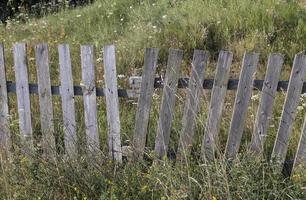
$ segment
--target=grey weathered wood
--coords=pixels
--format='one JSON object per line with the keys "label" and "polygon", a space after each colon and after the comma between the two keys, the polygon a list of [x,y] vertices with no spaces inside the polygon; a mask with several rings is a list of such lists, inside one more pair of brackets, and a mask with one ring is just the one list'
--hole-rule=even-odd
{"label": "grey weathered wood", "polygon": [[133,143],[133,147],[135,148],[136,156],[142,157],[145,147],[146,139],[149,120],[150,112],[152,101],[152,96],[154,91],[154,87],[155,73],[156,72],[158,55],[159,50],[155,48],[147,48],[145,53],[145,57],[143,71],[142,79],[141,83],[140,96],[138,100],[138,105],[136,115],[136,119],[134,132]]}
{"label": "grey weathered wood", "polygon": [[272,114],[273,108],[274,99],[277,91],[277,87],[283,63],[283,57],[281,54],[273,53],[269,57],[267,69],[263,87],[261,94],[261,98],[259,106],[257,113],[255,124],[250,147],[250,150],[257,155],[262,154],[264,142],[267,135],[267,131]]}
{"label": "grey weathered wood", "polygon": [[304,173],[304,171],[306,168],[306,116],[305,116],[303,129],[302,130],[299,143],[298,146],[297,151],[294,162],[293,169],[293,173],[291,174],[298,173]]}
{"label": "grey weathered wood", "polygon": [[204,131],[204,135],[202,143],[202,156],[209,160],[213,160],[215,156],[215,152],[217,147],[217,142],[218,134],[220,127],[219,127],[221,120],[224,101],[227,90],[227,86],[229,78],[230,66],[232,62],[233,54],[227,51],[220,51],[219,55],[215,77],[214,85],[212,91],[211,99],[209,108],[208,119]]}
{"label": "grey weathered wood", "polygon": [[227,142],[225,153],[226,158],[233,158],[238,152],[243,132],[246,115],[248,108],[250,98],[251,98],[253,83],[255,77],[255,73],[259,58],[259,54],[255,53],[245,53],[244,55],[242,68],[239,81],[238,88],[235,100],[233,115],[232,116],[230,129]]}
{"label": "grey weathered wood", "polygon": [[121,137],[120,136],[120,121],[119,110],[118,89],[116,68],[115,47],[114,45],[104,46],[104,62],[105,84],[105,91],[107,111],[108,136],[108,140],[110,155],[114,160],[120,163],[122,162]]}
{"label": "grey weathered wood", "polygon": [[64,44],[58,46],[59,55],[60,75],[60,79],[61,83],[60,90],[62,106],[63,119],[64,125],[64,136],[65,152],[69,157],[74,158],[77,153],[77,141],[76,128],[75,109],[74,98],[73,81],[71,65],[71,62],[69,46]]}
{"label": "grey weathered wood", "polygon": [[13,44],[14,63],[15,71],[16,84],[16,88],[18,107],[19,123],[20,131],[22,142],[25,147],[26,148],[31,149],[33,148],[32,133],[31,115],[30,104],[30,97],[28,79],[27,63],[26,44],[23,43]]}
{"label": "grey weathered wood", "polygon": [[167,153],[168,146],[170,137],[171,127],[174,109],[175,105],[175,101],[179,75],[180,75],[180,68],[183,56],[183,50],[170,49],[169,53],[166,73],[160,110],[159,117],[157,127],[157,131],[155,143],[155,151],[160,158],[164,157]]}
{"label": "grey weathered wood", "polygon": [[289,140],[289,136],[292,130],[293,123],[295,118],[298,104],[299,104],[300,96],[302,90],[303,82],[306,72],[306,56],[302,53],[298,53],[295,57],[291,74],[289,83],[289,87],[287,93],[286,98],[283,109],[277,135],[274,146],[272,154],[272,159],[277,161],[277,163],[281,164],[284,162],[287,152]]}
{"label": "grey weathered wood", "polygon": [[56,152],[55,140],[54,135],[53,109],[52,102],[51,86],[49,66],[48,44],[39,44],[35,46],[35,50],[36,66],[37,72],[38,88],[39,96],[40,118],[41,122],[42,140],[42,145],[44,152],[46,156],[54,156]]}
{"label": "grey weathered wood", "polygon": [[86,138],[88,150],[90,153],[94,153],[100,150],[100,146],[98,130],[97,112],[96,93],[95,75],[94,58],[94,50],[93,46],[85,45],[87,46],[81,46],[81,55],[82,77],[82,86],[83,96],[84,108],[85,120]]}
{"label": "grey weathered wood", "polygon": [[4,150],[5,154],[9,155],[10,154],[11,142],[10,133],[9,122],[9,118],[8,97],[7,91],[6,74],[5,61],[4,52],[4,48],[3,44],[0,43],[0,148]]}
{"label": "grey weathered wood", "polygon": [[184,154],[188,154],[190,147],[193,143],[194,129],[199,108],[199,104],[203,91],[204,72],[207,65],[209,54],[208,52],[199,50],[195,50],[194,52],[192,64],[192,71],[189,83],[187,90],[187,95],[183,114],[182,121],[182,129],[180,133],[179,143],[178,150],[178,158]]}

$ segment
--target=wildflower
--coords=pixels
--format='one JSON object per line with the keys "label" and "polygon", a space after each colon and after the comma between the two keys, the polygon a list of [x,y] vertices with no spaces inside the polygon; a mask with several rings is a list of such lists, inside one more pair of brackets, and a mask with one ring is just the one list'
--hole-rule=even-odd
{"label": "wildflower", "polygon": [[75,16],[78,18],[81,17],[80,13],[79,15]]}
{"label": "wildflower", "polygon": [[213,195],[212,198],[212,200],[217,200],[216,196]]}
{"label": "wildflower", "polygon": [[251,98],[251,100],[255,101],[259,99],[259,94],[255,94],[257,95],[253,95]]}
{"label": "wildflower", "polygon": [[162,18],[165,19],[166,19],[167,15],[163,15]]}

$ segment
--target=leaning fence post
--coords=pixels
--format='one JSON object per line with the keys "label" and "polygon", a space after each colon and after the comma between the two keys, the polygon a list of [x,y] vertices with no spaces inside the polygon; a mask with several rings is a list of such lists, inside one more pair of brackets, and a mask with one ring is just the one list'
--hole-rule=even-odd
{"label": "leaning fence post", "polygon": [[214,83],[212,91],[207,122],[205,126],[204,135],[202,143],[202,157],[209,160],[213,160],[215,156],[215,150],[216,152],[218,134],[219,130],[219,126],[221,121],[222,111],[224,103],[225,96],[227,91],[228,80],[229,78],[230,66],[232,62],[233,54],[228,51],[220,51],[219,55]]}
{"label": "leaning fence post", "polygon": [[30,98],[28,78],[27,61],[26,44],[22,43],[18,43],[13,45],[14,59],[15,74],[16,82],[16,89],[18,106],[19,124],[21,136],[23,147],[30,151],[33,149],[32,126],[31,121]]}
{"label": "leaning fence post", "polygon": [[274,53],[269,56],[268,65],[264,82],[263,87],[261,93],[261,98],[259,106],[257,113],[255,124],[250,147],[250,150],[257,155],[262,154],[264,142],[267,135],[267,131],[270,119],[272,115],[274,99],[277,91],[277,87],[278,83],[283,62],[283,56],[280,54]]}
{"label": "leaning fence post", "polygon": [[234,158],[238,152],[243,132],[244,125],[250,99],[251,97],[253,86],[253,82],[255,77],[255,73],[259,58],[259,54],[255,53],[244,53],[243,64],[239,80],[237,92],[235,100],[234,109],[230,129],[226,146],[225,154],[226,158]]}
{"label": "leaning fence post", "polygon": [[108,140],[110,155],[114,160],[120,163],[122,162],[121,137],[120,136],[120,122],[119,109],[118,90],[116,66],[115,49],[115,45],[104,46],[104,59],[105,87],[105,91],[107,111],[108,136]]}
{"label": "leaning fence post", "polygon": [[156,138],[155,143],[155,151],[160,158],[164,157],[167,153],[168,146],[170,138],[171,127],[173,114],[174,110],[177,87],[180,73],[180,68],[183,56],[183,50],[171,49],[170,48],[166,73],[164,84],[162,99],[159,115],[159,119],[158,121]]}
{"label": "leaning fence post", "polygon": [[1,149],[5,151],[3,152],[7,155],[5,156],[8,157],[10,153],[11,143],[10,133],[9,120],[8,96],[7,91],[6,74],[5,61],[4,52],[4,48],[3,44],[0,43],[0,143]]}
{"label": "leaning fence post", "polygon": [[189,80],[187,91],[187,95],[182,120],[182,129],[180,135],[178,147],[178,159],[182,159],[182,156],[187,155],[193,142],[194,129],[196,121],[196,117],[198,113],[200,100],[203,92],[203,88],[204,74],[208,61],[209,53],[205,51],[195,50],[194,52],[192,64],[192,71],[191,76]]}
{"label": "leaning fence post", "polygon": [[281,169],[281,166],[285,160],[288,148],[289,136],[292,130],[293,123],[295,118],[298,104],[300,99],[300,95],[302,91],[303,83],[304,78],[306,73],[306,56],[304,53],[300,53],[295,56],[294,61],[287,92],[286,98],[283,109],[276,139],[275,142],[272,154],[272,159],[277,161],[279,165],[279,169]]}
{"label": "leaning fence post", "polygon": [[39,44],[35,46],[36,70],[37,68],[38,91],[39,95],[40,117],[41,122],[42,138],[42,146],[46,157],[54,157],[56,153],[56,148],[54,134],[53,110],[52,101],[51,86],[49,66],[48,44]]}
{"label": "leaning fence post", "polygon": [[96,154],[100,151],[100,146],[98,130],[97,112],[96,93],[95,75],[94,58],[94,50],[93,46],[88,45],[81,46],[81,56],[82,78],[82,86],[83,94],[85,121],[87,147],[90,154]]}
{"label": "leaning fence post", "polygon": [[159,50],[155,48],[147,48],[145,53],[145,57],[143,71],[141,86],[136,115],[136,120],[134,133],[133,144],[133,148],[135,148],[136,157],[140,158],[143,154],[145,147],[145,145],[149,120],[151,104],[152,104],[152,97],[154,90],[154,85],[155,75],[157,64],[158,54]]}
{"label": "leaning fence post", "polygon": [[60,87],[60,92],[62,105],[62,109],[64,126],[64,137],[65,153],[71,158],[75,158],[77,154],[77,143],[76,126],[75,111],[74,98],[73,79],[72,75],[71,62],[69,46],[66,44],[62,44],[58,46],[59,55],[60,75],[61,86]]}

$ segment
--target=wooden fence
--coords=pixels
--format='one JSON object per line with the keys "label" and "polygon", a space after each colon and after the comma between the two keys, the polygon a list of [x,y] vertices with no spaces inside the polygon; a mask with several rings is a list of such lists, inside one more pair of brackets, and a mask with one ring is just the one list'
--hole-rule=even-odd
{"label": "wooden fence", "polygon": [[[192,72],[190,78],[180,78],[180,68],[183,57],[183,50],[169,49],[168,62],[164,81],[155,77],[159,50],[155,48],[148,48],[145,52],[144,64],[142,78],[131,78],[132,86],[137,80],[140,87],[133,140],[132,143],[133,155],[140,159],[142,158],[146,143],[147,132],[154,88],[163,88],[159,117],[157,124],[156,137],[154,150],[161,159],[167,154],[171,130],[171,126],[175,105],[177,88],[186,88],[187,93],[182,121],[182,127],[178,144],[177,159],[189,154],[189,149],[193,142],[194,130],[197,115],[199,111],[199,103],[203,93],[203,88],[212,90],[207,120],[202,142],[202,156],[210,160],[214,159],[218,143],[218,136],[224,101],[227,90],[237,90],[228,138],[224,154],[226,158],[233,159],[238,153],[252,91],[254,88],[261,91],[261,99],[258,109],[251,142],[250,149],[256,155],[260,155],[263,151],[263,147],[272,114],[273,103],[277,91],[287,91],[277,135],[272,154],[272,159],[277,159],[280,166],[284,163],[288,147],[288,142],[301,94],[306,93],[306,83],[304,79],[306,72],[306,54],[300,53],[295,56],[289,81],[279,81],[280,74],[284,59],[282,55],[274,53],[269,56],[265,80],[253,80],[260,54],[246,52],[244,55],[239,80],[230,80],[229,75],[233,54],[228,51],[220,51],[214,80],[204,79],[209,56],[207,51],[195,50],[192,63]],[[120,134],[120,126],[118,97],[131,97],[136,93],[130,90],[118,89],[116,67],[115,49],[113,45],[105,46],[103,55],[105,88],[97,88],[95,83],[94,48],[89,45],[81,46],[82,85],[78,86],[73,86],[73,81],[69,45],[58,45],[60,77],[60,86],[51,86],[50,80],[48,46],[44,44],[35,45],[35,55],[37,74],[37,84],[28,84],[26,43],[19,43],[13,45],[14,67],[16,84],[6,80],[6,74],[4,54],[4,47],[0,43],[0,136],[1,148],[9,152],[11,144],[9,124],[8,93],[15,92],[17,97],[20,135],[25,148],[32,149],[33,144],[30,102],[30,93],[39,94],[39,103],[43,150],[46,155],[54,156],[55,152],[54,126],[52,100],[52,95],[61,95],[64,130],[64,138],[65,154],[74,157],[77,151],[76,144],[76,123],[74,95],[83,95],[87,150],[90,155],[100,150],[97,113],[97,96],[106,96],[108,139],[109,154],[117,162],[122,162],[122,148]],[[306,117],[295,159],[294,166],[306,166]]]}

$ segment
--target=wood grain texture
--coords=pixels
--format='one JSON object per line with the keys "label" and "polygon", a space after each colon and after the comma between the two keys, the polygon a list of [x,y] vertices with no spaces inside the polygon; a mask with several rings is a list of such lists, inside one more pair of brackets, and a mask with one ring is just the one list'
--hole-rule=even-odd
{"label": "wood grain texture", "polygon": [[259,106],[257,113],[256,120],[254,125],[254,129],[251,141],[250,149],[254,154],[259,155],[262,153],[264,145],[265,138],[266,138],[270,120],[272,116],[273,106],[277,87],[284,59],[281,54],[273,53],[269,57],[267,69],[263,87],[261,94],[261,98]]}
{"label": "wood grain texture", "polygon": [[6,158],[10,153],[11,144],[10,131],[9,118],[8,97],[7,91],[6,72],[5,61],[4,52],[4,48],[3,44],[0,43],[0,148],[5,151],[3,152],[6,154]]}
{"label": "wood grain texture", "polygon": [[141,84],[140,95],[138,101],[138,105],[137,107],[136,118],[133,141],[133,146],[135,149],[136,156],[140,158],[142,157],[145,147],[149,120],[152,101],[152,97],[154,90],[154,84],[155,74],[157,66],[157,62],[159,49],[153,48],[147,48],[145,54],[143,72]]}
{"label": "wood grain texture", "polygon": [[187,95],[183,114],[182,121],[182,129],[180,133],[179,143],[178,150],[178,159],[181,159],[183,155],[188,155],[190,148],[193,143],[194,129],[196,122],[196,117],[198,113],[199,109],[199,105],[200,99],[203,93],[203,87],[202,87],[204,79],[204,73],[207,66],[209,56],[209,52],[199,50],[195,50],[194,52],[192,64],[192,71],[188,87],[186,91]]}
{"label": "wood grain texture", "polygon": [[237,93],[235,99],[233,115],[232,116],[230,129],[227,142],[225,153],[225,157],[230,159],[235,157],[239,150],[241,140],[243,132],[245,119],[246,119],[246,115],[248,108],[250,98],[251,98],[253,83],[255,77],[255,73],[259,58],[259,54],[255,53],[245,53],[244,55],[242,69],[240,75]]}
{"label": "wood grain texture", "polygon": [[18,43],[13,45],[14,66],[15,70],[16,88],[18,108],[19,121],[19,125],[22,143],[26,149],[33,149],[32,126],[31,119],[30,100],[29,85],[28,80],[27,59],[26,48],[26,44],[22,43]]}
{"label": "wood grain texture", "polygon": [[99,152],[100,147],[98,128],[97,111],[96,92],[95,76],[94,57],[94,50],[93,46],[88,45],[81,46],[81,55],[82,77],[83,100],[84,104],[85,124],[86,135],[87,147],[90,154],[95,154],[95,152]]}
{"label": "wood grain texture", "polygon": [[230,66],[232,62],[233,56],[232,52],[225,51],[221,51],[219,54],[213,89],[212,90],[211,99],[209,107],[208,119],[204,131],[204,135],[202,143],[202,157],[207,159],[211,161],[215,156],[215,152],[218,146],[218,134],[220,129],[219,125],[220,125],[225,96],[227,91],[227,87],[229,78]]}
{"label": "wood grain texture", "polygon": [[157,126],[157,131],[155,143],[155,151],[160,158],[166,156],[169,142],[173,115],[175,105],[175,101],[178,82],[178,79],[180,75],[180,68],[183,56],[183,50],[171,49],[170,48],[166,73],[162,97],[158,123]]}
{"label": "wood grain texture", "polygon": [[52,103],[51,85],[50,76],[49,65],[49,61],[48,44],[39,44],[35,46],[35,54],[37,74],[38,86],[39,98],[40,116],[42,136],[42,145],[44,153],[47,157],[54,157],[56,153],[56,148],[54,134],[53,106]]}
{"label": "wood grain texture", "polygon": [[293,168],[293,172],[292,174],[300,173],[304,173],[306,168],[306,116],[305,116],[303,129],[302,130],[299,143],[298,146],[297,151],[294,162]]}
{"label": "wood grain texture", "polygon": [[110,155],[113,159],[119,163],[123,162],[122,161],[121,139],[120,132],[120,122],[119,109],[118,90],[117,77],[116,66],[115,49],[115,45],[104,46],[104,62],[105,84],[105,91],[107,111],[108,136],[108,140]]}
{"label": "wood grain texture", "polygon": [[[288,90],[287,92],[286,99],[284,104],[280,122],[277,135],[274,146],[272,154],[272,159],[276,161],[281,165],[284,161],[287,153],[289,138],[295,118],[298,104],[299,104],[301,91],[302,90],[303,82],[306,72],[306,54],[300,53],[295,56],[291,73]],[[281,166],[278,167],[281,169]]]}
{"label": "wood grain texture", "polygon": [[60,89],[62,108],[64,127],[64,137],[65,151],[66,155],[71,158],[75,158],[77,154],[77,140],[76,129],[75,108],[73,82],[70,52],[68,44],[62,44],[58,46],[59,55],[60,75],[60,80],[61,84]]}

